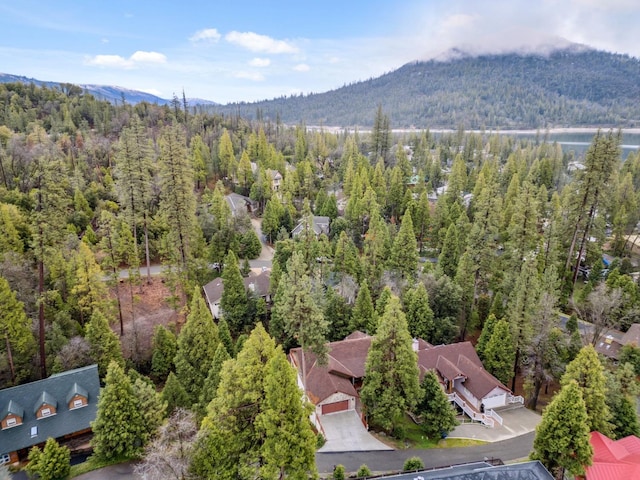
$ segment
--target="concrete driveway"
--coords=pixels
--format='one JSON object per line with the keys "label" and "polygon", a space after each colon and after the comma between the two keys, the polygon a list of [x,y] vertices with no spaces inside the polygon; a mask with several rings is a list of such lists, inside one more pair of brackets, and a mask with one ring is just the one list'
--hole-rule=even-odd
{"label": "concrete driveway", "polygon": [[392,450],[392,448],[379,441],[368,432],[362,423],[357,412],[353,410],[335,413],[322,416],[321,421],[325,433],[326,443],[318,452],[324,453],[333,452],[369,451]]}
{"label": "concrete driveway", "polygon": [[477,423],[465,423],[458,426],[449,434],[449,438],[466,438],[491,442],[498,442],[534,432],[536,427],[541,420],[541,415],[524,407],[520,407],[498,412],[503,419],[503,426],[497,425],[493,428]]}

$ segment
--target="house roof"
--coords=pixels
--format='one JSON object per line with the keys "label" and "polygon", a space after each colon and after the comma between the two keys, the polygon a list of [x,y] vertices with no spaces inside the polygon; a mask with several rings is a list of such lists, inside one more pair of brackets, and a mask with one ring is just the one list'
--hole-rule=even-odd
{"label": "house roof", "polygon": [[[314,404],[318,404],[333,394],[340,392],[357,397],[357,393],[350,379],[359,379],[364,377],[365,364],[372,337],[361,332],[354,332],[344,340],[328,343],[327,363],[323,366],[318,364],[316,356],[310,352],[305,352],[306,371],[307,377],[306,381],[307,393],[310,399]],[[301,372],[302,357],[300,348],[293,348],[290,353]]]}
{"label": "house roof", "polygon": [[498,379],[485,370],[471,342],[461,342],[448,345],[440,345],[418,351],[418,362],[422,370],[432,369],[437,371],[441,377],[451,380],[463,375],[466,379],[464,385],[476,398],[482,399],[494,389],[498,388],[509,391]]}
{"label": "house roof", "polygon": [[244,213],[248,213],[248,207],[255,208],[257,203],[249,197],[244,196],[236,193],[232,193],[224,197],[230,207],[231,211],[234,216]]}
{"label": "house roof", "polygon": [[615,441],[598,432],[591,432],[590,441],[594,451],[593,462],[591,466],[586,467],[586,478],[589,480],[626,480],[634,478],[640,478],[640,438],[633,436],[629,436]]}
{"label": "house roof", "polygon": [[[365,374],[365,365],[372,337],[357,330],[343,340],[329,343],[327,364],[323,366],[318,365],[314,354],[305,352],[306,372],[307,376],[306,383],[307,393],[314,404],[318,404],[334,393],[341,392],[356,396],[357,393],[353,387],[353,382],[362,379]],[[465,342],[448,345],[433,346],[424,341],[414,342],[414,347],[417,351],[419,368],[422,374],[431,369],[437,371],[441,377],[451,380],[461,377],[465,378],[465,387],[480,400],[496,388],[509,392],[508,388],[501,384],[495,377],[485,370],[471,343]],[[296,365],[301,373],[301,359],[300,348],[293,348],[290,353]]]}
{"label": "house roof", "polygon": [[[256,275],[252,273],[247,277],[243,279],[245,289],[250,291],[258,296],[263,296],[268,295],[270,283],[270,270],[265,270]],[[218,303],[221,299],[224,288],[222,277],[218,277],[205,285],[203,288],[208,303],[212,305]]]}
{"label": "house roof", "polygon": [[633,344],[640,346],[640,323],[633,323],[629,328],[627,332],[623,335],[622,340],[622,345]]}
{"label": "house roof", "polygon": [[500,480],[508,479],[537,480],[553,480],[553,477],[539,461],[530,461],[528,462],[494,466],[487,462],[477,462],[409,473],[377,477],[381,480],[385,479],[392,480],[415,480],[419,478],[423,480]]}
{"label": "house roof", "polygon": [[[319,235],[323,233],[327,235],[329,234],[329,228],[331,220],[330,217],[324,216],[312,216],[312,227],[316,235]],[[304,224],[304,220],[303,218],[292,231],[292,236],[296,236],[300,234],[302,230]]]}
{"label": "house roof", "polygon": [[[89,428],[91,422],[95,419],[97,410],[97,402],[100,389],[97,364],[68,371],[41,380],[18,386],[0,390],[0,411],[3,419],[7,413],[21,414],[23,424],[0,431],[0,454],[12,452],[44,442],[48,437],[57,438]],[[69,392],[73,390],[75,384],[85,392],[88,403],[86,407],[70,410],[66,399]],[[34,410],[21,408],[21,405],[34,405],[34,401],[39,407],[43,403],[57,405],[57,414],[37,420]],[[36,435],[32,437],[32,427],[36,427]]]}

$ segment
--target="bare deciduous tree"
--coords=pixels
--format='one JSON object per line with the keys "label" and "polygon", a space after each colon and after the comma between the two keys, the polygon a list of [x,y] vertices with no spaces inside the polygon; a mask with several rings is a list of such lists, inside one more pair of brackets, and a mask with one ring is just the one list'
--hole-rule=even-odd
{"label": "bare deciduous tree", "polygon": [[192,450],[197,432],[197,426],[195,416],[192,412],[178,408],[169,418],[166,423],[159,428],[157,437],[147,446],[143,461],[135,466],[134,472],[143,480],[186,480],[190,478],[188,472]]}
{"label": "bare deciduous tree", "polygon": [[600,283],[587,297],[584,303],[580,304],[572,300],[572,306],[577,313],[580,319],[591,324],[588,326],[581,325],[581,332],[585,341],[596,346],[601,336],[606,333],[609,329],[617,329],[620,323],[620,319],[618,313],[618,307],[621,301],[622,295],[621,288],[609,289],[605,283]]}

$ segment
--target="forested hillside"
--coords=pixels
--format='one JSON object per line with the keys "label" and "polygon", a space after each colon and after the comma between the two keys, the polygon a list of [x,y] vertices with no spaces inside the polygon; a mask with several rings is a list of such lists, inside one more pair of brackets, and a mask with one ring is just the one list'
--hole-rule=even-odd
{"label": "forested hillside", "polygon": [[[595,344],[609,327],[623,330],[640,321],[640,288],[632,276],[638,261],[636,226],[640,220],[640,155],[634,151],[623,163],[620,158],[621,135],[616,129],[597,132],[584,158],[574,158],[555,144],[459,130],[435,137],[427,129],[393,136],[386,110],[377,108],[371,134],[326,131],[231,115],[194,112],[179,105],[112,105],[74,88],[50,89],[17,83],[0,86],[0,389],[96,362],[105,387],[94,426],[94,454],[103,460],[144,456],[140,469],[177,464],[197,478],[275,478],[279,471],[294,479],[314,475],[315,437],[294,371],[284,354],[295,345],[322,358],[327,343],[361,330],[381,340],[393,338],[395,367],[377,349],[367,362],[362,397],[371,427],[404,439],[402,404],[417,417],[429,414],[416,368],[411,338],[419,337],[434,345],[473,338],[486,368],[535,408],[544,385],[559,381],[568,363],[579,357],[582,341]],[[153,337],[151,352],[123,349],[123,319],[135,323],[136,301],[149,293],[148,264],[162,264],[161,280],[167,287],[167,301],[181,314],[179,323],[131,333]],[[619,360],[625,377],[613,377],[601,390],[612,432],[628,432],[625,397],[640,368],[640,349],[630,344]],[[242,286],[249,260],[259,255],[261,245],[252,220],[274,247],[268,302]],[[220,318],[215,321],[202,294],[202,285],[221,275]],[[256,204],[251,213],[232,211],[225,197],[232,192],[248,196]],[[187,440],[179,442],[165,429],[152,441],[156,429],[171,412]],[[579,316],[595,325],[590,337],[581,339],[576,317],[561,325],[559,310]],[[131,414],[125,423],[108,414],[119,399]],[[329,234],[313,232],[313,215],[330,218]],[[615,257],[605,270],[602,259],[605,252]],[[124,311],[121,298],[130,299],[131,311]]]}
{"label": "forested hillside", "polygon": [[235,113],[247,118],[259,116],[292,124],[304,122],[308,125],[346,126],[372,126],[376,108],[379,103],[390,117],[393,128],[456,128],[460,126],[473,129],[539,128],[564,126],[605,126],[630,127],[640,125],[640,106],[637,101],[640,94],[640,60],[627,56],[592,50],[566,49],[547,56],[510,54],[499,55],[467,56],[447,61],[414,62],[379,77],[351,84],[329,92],[285,97],[257,103],[242,103],[210,108],[210,112]]}

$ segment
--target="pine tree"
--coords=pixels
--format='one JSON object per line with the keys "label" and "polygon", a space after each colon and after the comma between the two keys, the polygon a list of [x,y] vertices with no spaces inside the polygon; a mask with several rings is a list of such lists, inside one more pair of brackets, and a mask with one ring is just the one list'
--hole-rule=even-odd
{"label": "pine tree", "polygon": [[587,423],[590,431],[597,431],[605,435],[611,435],[612,427],[609,422],[611,414],[606,403],[606,378],[604,372],[604,368],[599,359],[597,353],[592,345],[587,345],[581,349],[576,358],[568,365],[561,381],[563,386],[574,380],[581,389],[587,413]]}
{"label": "pine tree", "polygon": [[429,303],[429,297],[424,283],[419,282],[416,286],[408,290],[404,295],[403,299],[404,309],[406,316],[410,335],[414,338],[420,338],[430,342],[434,341],[435,324],[434,323],[434,315]]}
{"label": "pine tree", "polygon": [[29,462],[25,470],[31,475],[35,475],[42,480],[61,480],[66,479],[70,471],[70,461],[71,457],[69,448],[58,444],[54,438],[48,438],[42,450],[36,446],[31,449],[28,458]]}
{"label": "pine tree", "polygon": [[505,385],[513,375],[513,365],[515,358],[515,350],[508,323],[504,320],[499,320],[495,325],[491,336],[484,349],[483,358],[484,367]]}
{"label": "pine tree", "polygon": [[456,419],[456,412],[452,405],[448,400],[444,392],[434,371],[430,370],[425,375],[421,383],[422,397],[415,410],[421,418],[422,429],[427,436],[433,439],[437,438],[443,434],[449,433],[458,423]]}
{"label": "pine tree", "polygon": [[179,408],[189,408],[192,403],[188,393],[187,392],[176,375],[172,372],[170,372],[162,392],[162,398],[167,405],[167,410],[170,414]]}
{"label": "pine tree", "polygon": [[258,470],[261,464],[264,436],[256,421],[262,410],[265,393],[265,383],[267,379],[267,363],[276,353],[275,341],[267,334],[262,325],[257,324],[235,359],[224,362],[217,394],[208,407],[208,412],[202,423],[192,462],[192,473],[203,478],[214,478],[228,480],[239,478],[258,478]]}
{"label": "pine tree", "polygon": [[417,273],[418,263],[417,242],[413,230],[413,225],[410,212],[406,212],[402,219],[402,224],[393,244],[390,255],[389,263],[389,267],[394,271],[402,278],[408,280],[413,279]]}
{"label": "pine tree", "polygon": [[115,362],[111,362],[108,368],[104,387],[99,397],[96,420],[92,424],[93,435],[92,444],[95,456],[103,460],[108,460],[120,458],[133,458],[139,455],[142,446],[146,440],[144,421],[130,380],[120,365]]}
{"label": "pine tree", "polygon": [[174,360],[177,349],[177,339],[173,332],[162,325],[156,325],[154,329],[154,335],[152,341],[153,350],[152,357],[151,370],[152,376],[160,380],[165,380],[170,372],[174,370]]}
{"label": "pine tree", "polygon": [[177,343],[177,352],[174,360],[176,371],[176,376],[187,392],[192,403],[197,402],[212,363],[216,348],[219,342],[217,329],[210,312],[199,290],[196,286],[193,296],[186,322],[178,336]]}
{"label": "pine tree", "polygon": [[130,375],[134,395],[138,402],[138,408],[142,417],[142,423],[145,433],[145,443],[154,436],[157,430],[164,421],[167,408],[167,402],[163,399],[161,394],[157,392],[154,385],[149,378],[139,374],[131,369]]}
{"label": "pine tree", "polygon": [[218,320],[218,332],[220,341],[228,353],[229,357],[235,357],[235,348],[226,319],[223,317]]}
{"label": "pine tree", "polygon": [[236,162],[234,150],[232,142],[228,131],[224,128],[218,146],[218,155],[220,162],[220,170],[223,178],[231,178],[236,170]]}
{"label": "pine tree", "polygon": [[167,240],[169,260],[185,275],[187,270],[196,250],[196,200],[194,189],[193,169],[186,150],[186,142],[183,129],[179,124],[164,128],[159,140],[160,154],[158,161],[160,168],[161,192],[161,209],[169,227]]}
{"label": "pine tree", "polygon": [[231,358],[222,341],[220,342],[216,350],[211,367],[206,378],[199,401],[200,410],[204,413],[206,413],[206,409],[213,398],[215,398],[219,383],[222,367],[225,361]]}
{"label": "pine tree", "polygon": [[592,465],[593,450],[589,442],[589,429],[587,412],[580,388],[574,380],[565,383],[544,411],[541,422],[537,427],[533,446],[534,450],[531,456],[531,460],[538,460],[558,479],[562,479],[566,469],[571,475],[583,475],[585,466]]}
{"label": "pine tree", "polygon": [[492,312],[486,319],[480,335],[478,339],[477,343],[475,347],[477,353],[480,359],[484,361],[484,353],[487,345],[494,332],[495,325],[498,321]]}
{"label": "pine tree", "polygon": [[237,258],[233,251],[230,250],[225,259],[225,265],[222,275],[222,279],[224,288],[220,302],[220,307],[222,311],[222,315],[225,319],[231,332],[235,335],[241,334],[247,323],[248,307],[248,303],[247,294],[239,267]]}
{"label": "pine tree", "polygon": [[[46,325],[45,318],[45,297],[46,293],[45,274],[45,264],[49,264],[49,262],[62,240],[64,229],[60,228],[60,219],[66,218],[70,200],[64,189],[63,173],[65,168],[60,162],[52,159],[47,155],[34,162],[30,175],[34,184],[31,194],[34,201],[33,213],[31,218],[32,236],[32,249],[38,265],[38,294],[39,298],[38,329],[39,356],[40,372],[41,378],[47,378],[45,342]],[[40,135],[38,129],[34,134]]]}
{"label": "pine tree", "polygon": [[142,223],[147,274],[147,282],[151,282],[149,238],[149,226],[151,219],[150,211],[152,196],[152,177],[153,171],[152,154],[145,128],[140,119],[136,116],[132,121],[130,126],[123,129],[120,139],[116,156],[116,161],[114,173],[118,195],[128,224],[133,234],[133,238],[137,238],[137,226]]}
{"label": "pine tree", "polygon": [[265,394],[261,413],[256,418],[258,429],[262,431],[265,438],[261,453],[263,459],[261,469],[261,478],[267,479],[300,478],[316,477],[315,456],[316,439],[308,419],[312,409],[311,405],[302,401],[302,393],[297,384],[297,372],[287,360],[285,355],[279,348],[266,365]]}
{"label": "pine tree", "polygon": [[365,279],[360,286],[353,310],[351,316],[350,330],[353,332],[359,330],[371,334],[375,333],[377,325],[377,314],[374,308],[369,290],[368,283]]}
{"label": "pine tree", "polygon": [[31,323],[25,312],[23,303],[18,301],[8,282],[4,277],[0,276],[0,304],[3,308],[0,312],[0,335],[3,341],[0,345],[5,349],[11,375],[11,382],[16,383],[28,376],[28,363],[32,354],[35,353],[35,342],[30,327]]}
{"label": "pine tree", "polygon": [[406,410],[411,410],[421,397],[416,353],[412,350],[412,339],[409,333],[405,316],[401,308],[399,298],[392,296],[379,323],[376,335],[372,341],[368,354],[365,366],[365,376],[361,393],[361,397],[371,424],[390,432],[400,419]]}
{"label": "pine tree", "polygon": [[459,259],[461,254],[458,250],[459,243],[456,225],[453,222],[448,228],[443,245],[438,258],[438,267],[443,273],[451,278],[454,278],[457,271]]}
{"label": "pine tree", "polygon": [[306,353],[313,352],[321,364],[325,361],[327,352],[326,339],[328,331],[328,324],[313,295],[311,281],[305,267],[302,255],[295,251],[287,263],[287,270],[280,282],[273,309],[274,315],[282,320],[286,334],[291,338],[296,340],[301,347],[303,372],[303,384],[306,380],[306,363],[304,359]]}
{"label": "pine tree", "polygon": [[121,368],[124,364],[124,359],[122,355],[120,343],[118,337],[111,329],[107,319],[100,310],[95,310],[86,326],[86,334],[85,338],[89,342],[91,358],[98,364],[100,378],[104,378],[107,373],[107,369],[112,362],[117,363]]}

